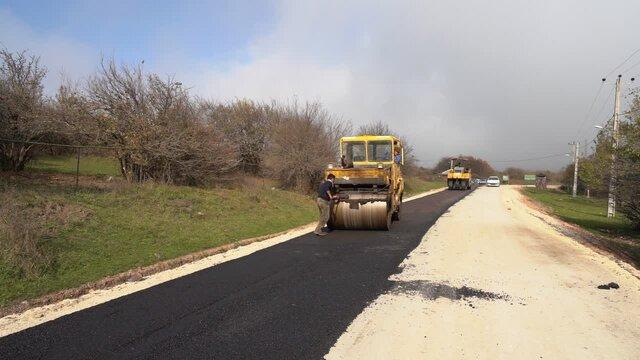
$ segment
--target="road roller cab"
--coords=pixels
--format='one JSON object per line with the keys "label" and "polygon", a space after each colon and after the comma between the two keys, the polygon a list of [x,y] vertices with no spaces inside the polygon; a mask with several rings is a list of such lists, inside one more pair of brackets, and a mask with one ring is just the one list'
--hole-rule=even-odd
{"label": "road roller cab", "polygon": [[333,205],[329,224],[331,228],[346,229],[377,229],[388,230],[393,220],[398,220],[404,187],[401,169],[404,162],[404,155],[403,146],[400,140],[393,136],[382,136],[364,135],[362,136],[344,137],[340,139],[341,166],[330,166],[326,169],[325,176],[330,173],[336,176],[334,184],[338,200]]}

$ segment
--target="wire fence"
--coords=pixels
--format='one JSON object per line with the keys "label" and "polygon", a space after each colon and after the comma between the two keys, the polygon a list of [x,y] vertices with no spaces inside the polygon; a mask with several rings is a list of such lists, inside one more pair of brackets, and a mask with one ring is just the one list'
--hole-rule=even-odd
{"label": "wire fence", "polygon": [[29,145],[34,146],[28,150],[34,156],[25,166],[26,170],[30,171],[50,173],[60,173],[74,175],[75,179],[75,188],[77,191],[79,184],[80,176],[105,176],[116,177],[122,175],[119,163],[114,153],[117,149],[119,151],[134,150],[128,148],[99,145],[75,144],[69,144],[39,141],[34,141],[0,138],[0,144],[14,144]]}

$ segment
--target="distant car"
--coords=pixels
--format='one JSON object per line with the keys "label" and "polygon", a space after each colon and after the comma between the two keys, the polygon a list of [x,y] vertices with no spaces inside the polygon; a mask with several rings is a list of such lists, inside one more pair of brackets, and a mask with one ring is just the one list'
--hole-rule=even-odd
{"label": "distant car", "polygon": [[478,184],[485,184],[487,183],[487,179],[481,178],[482,179],[478,179]]}
{"label": "distant car", "polygon": [[487,180],[486,182],[487,186],[492,187],[499,187],[500,185],[500,181],[499,177],[495,176],[490,176]]}

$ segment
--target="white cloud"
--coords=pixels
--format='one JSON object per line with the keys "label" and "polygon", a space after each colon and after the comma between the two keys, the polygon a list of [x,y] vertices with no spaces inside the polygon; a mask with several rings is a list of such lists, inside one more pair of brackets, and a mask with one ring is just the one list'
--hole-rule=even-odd
{"label": "white cloud", "polygon": [[226,71],[216,70],[204,71],[201,80],[202,86],[200,90],[214,98],[232,98],[247,97],[247,98],[284,100],[299,96],[308,99],[319,99],[332,103],[338,102],[350,93],[352,77],[348,68],[342,65],[330,66],[323,66],[310,62],[298,61],[282,54],[272,54],[247,64],[236,64]]}
{"label": "white cloud", "polygon": [[[639,46],[632,25],[640,9],[640,3],[630,0],[608,3],[595,0],[547,1],[501,0],[476,2],[410,1],[381,2],[328,0],[324,1],[284,0],[278,4],[274,28],[253,38],[245,52],[249,59],[224,63],[195,60],[168,45],[157,57],[147,62],[151,70],[164,74],[173,74],[198,95],[222,100],[246,97],[264,101],[296,98],[301,101],[322,101],[330,111],[358,124],[382,119],[412,140],[419,158],[427,165],[444,156],[460,153],[474,154],[490,160],[519,159],[566,152],[568,142],[574,139],[602,76]],[[90,73],[98,63],[100,50],[51,34],[37,34],[7,11],[0,9],[0,41],[11,49],[27,48],[40,55],[52,74],[47,86],[58,83],[57,73],[62,69],[75,79]],[[528,167],[558,167],[568,162],[566,157],[535,162],[507,164]],[[587,123],[578,140],[593,137],[593,120]],[[612,89],[606,84],[603,94]]]}
{"label": "white cloud", "polygon": [[[270,32],[256,38],[250,48],[250,61],[208,70],[206,64],[198,70],[198,75],[177,73],[194,79],[196,91],[218,98],[248,97],[265,100],[296,97],[302,100],[320,100],[332,111],[352,120],[356,125],[372,120],[383,120],[406,135],[415,143],[418,155],[427,165],[448,154],[471,153],[493,160],[518,159],[564,152],[568,141],[576,137],[576,130],[597,87],[599,78],[637,45],[635,37],[626,25],[640,9],[636,3],[626,2],[615,11],[610,5],[595,1],[552,2],[504,1],[481,2],[401,1],[376,4],[366,1],[336,1],[283,1],[279,8],[277,26]],[[536,162],[512,164],[527,167],[557,167],[568,160],[560,158]],[[592,136],[591,130],[581,136]]]}
{"label": "white cloud", "polygon": [[47,93],[53,93],[60,84],[63,74],[66,79],[77,81],[88,75],[94,70],[99,60],[99,53],[85,45],[55,34],[56,33],[44,34],[35,32],[30,26],[19,19],[7,9],[0,8],[0,46],[5,47],[12,52],[26,50],[33,55],[40,56],[42,64],[48,68],[48,74],[44,83]]}

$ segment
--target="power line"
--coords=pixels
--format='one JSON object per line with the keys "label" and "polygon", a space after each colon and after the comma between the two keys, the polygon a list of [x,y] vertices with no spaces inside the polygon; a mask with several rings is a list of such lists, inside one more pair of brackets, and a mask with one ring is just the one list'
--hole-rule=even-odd
{"label": "power line", "polygon": [[632,69],[639,65],[640,65],[640,60],[638,61],[626,69],[622,71],[622,73],[626,73],[630,71]]}
{"label": "power line", "polygon": [[606,77],[605,78],[609,77],[612,74],[618,69],[621,67],[628,61],[632,58],[638,53],[640,53],[640,48],[638,48],[621,63],[604,76]]}
{"label": "power line", "polygon": [[564,156],[566,156],[566,152],[561,154],[556,154],[539,157],[533,158],[520,159],[510,160],[504,160],[490,161],[493,163],[501,163],[520,162],[529,161],[540,160],[557,157]]}
{"label": "power line", "polygon": [[597,91],[595,96],[592,101],[585,116],[578,129],[578,138],[581,133],[585,123],[587,122],[591,115],[594,106],[604,86],[605,79],[603,79]]}
{"label": "power line", "polygon": [[626,112],[619,114],[621,115],[625,115],[623,116],[629,115],[636,114],[640,113],[640,108],[635,110],[630,110]]}
{"label": "power line", "polygon": [[[607,78],[633,58],[636,54],[640,53],[640,47],[631,53],[625,60],[616,66],[610,71],[602,78],[602,82],[595,96],[588,109],[587,113],[585,117],[578,128],[578,130],[576,138],[579,138],[581,136],[584,126],[588,121],[591,116],[594,106],[600,94],[604,84]],[[640,60],[624,70],[625,73],[640,64]],[[596,118],[599,118],[602,111],[604,107],[609,102],[610,96],[605,102],[602,107]]]}
{"label": "power line", "polygon": [[600,119],[603,113],[603,112],[609,103],[613,96],[615,92],[615,88],[612,88],[612,90],[609,94],[609,95],[605,101],[602,105],[600,109],[594,119]]}
{"label": "power line", "polygon": [[585,152],[584,156],[587,157],[587,147],[586,149],[587,144],[592,145],[590,144],[595,144],[597,143],[596,140],[600,134],[601,131],[609,126],[609,124],[613,118],[614,117],[610,117],[602,126],[601,124],[602,127],[589,142],[585,142]]}

